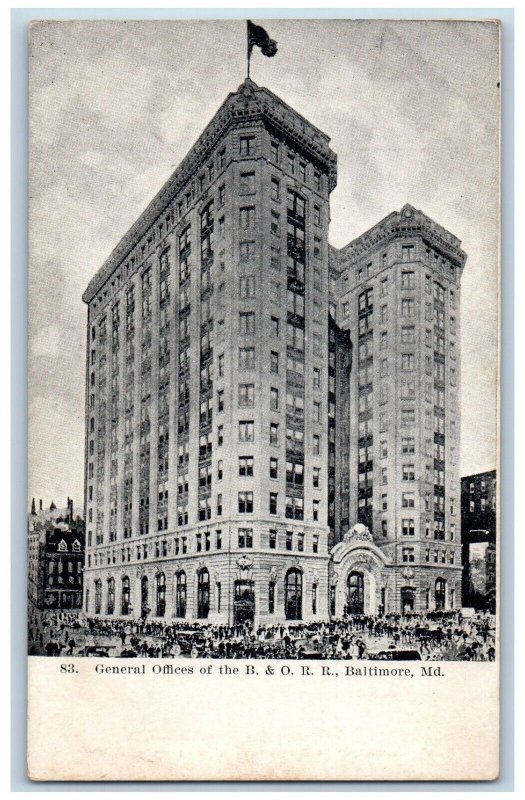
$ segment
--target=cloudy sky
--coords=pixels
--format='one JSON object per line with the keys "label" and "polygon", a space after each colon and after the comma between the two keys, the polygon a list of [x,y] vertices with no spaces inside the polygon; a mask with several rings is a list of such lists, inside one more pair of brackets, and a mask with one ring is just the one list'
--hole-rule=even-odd
{"label": "cloudy sky", "polygon": [[[80,297],[91,277],[190,148],[229,92],[237,88],[246,75],[245,22],[77,22],[33,25],[30,49],[30,131],[29,418],[29,495],[63,504],[68,494],[81,506],[83,488],[85,307]],[[462,286],[462,475],[496,467],[496,411],[498,222],[498,29],[491,23],[272,20],[262,22],[278,44],[278,54],[271,60],[254,51],[251,78],[267,87],[329,135],[338,159],[338,185],[331,197],[331,244],[341,246],[408,201],[459,237],[468,255]]]}

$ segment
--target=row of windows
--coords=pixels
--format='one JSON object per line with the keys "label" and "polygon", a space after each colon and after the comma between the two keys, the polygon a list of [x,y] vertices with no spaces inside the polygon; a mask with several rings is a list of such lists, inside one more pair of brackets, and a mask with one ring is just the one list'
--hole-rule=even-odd
{"label": "row of windows", "polygon": [[[428,564],[432,562],[436,564],[438,563],[445,564],[447,563],[451,565],[455,564],[455,554],[452,550],[448,552],[448,562],[447,559],[447,551],[444,550],[440,551],[435,549],[431,555],[431,551],[428,547],[425,551],[425,560]],[[415,563],[415,548],[407,547],[402,547],[402,561],[405,563]]]}

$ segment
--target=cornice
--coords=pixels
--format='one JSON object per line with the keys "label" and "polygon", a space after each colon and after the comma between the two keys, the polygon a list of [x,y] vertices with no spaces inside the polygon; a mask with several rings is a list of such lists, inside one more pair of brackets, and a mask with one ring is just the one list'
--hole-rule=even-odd
{"label": "cornice", "polygon": [[461,249],[461,241],[421,211],[407,204],[398,212],[393,212],[373,227],[341,249],[339,253],[339,261],[341,265],[348,260],[358,260],[376,246],[392,239],[403,238],[413,235],[419,235],[430,245],[439,250],[457,266],[463,268],[467,257],[465,252]]}

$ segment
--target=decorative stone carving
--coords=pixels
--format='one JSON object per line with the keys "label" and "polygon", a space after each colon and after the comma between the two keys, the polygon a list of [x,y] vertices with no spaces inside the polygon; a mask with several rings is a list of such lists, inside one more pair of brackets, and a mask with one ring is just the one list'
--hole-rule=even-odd
{"label": "decorative stone carving", "polygon": [[278,574],[275,566],[272,566],[269,571],[269,580],[275,582],[277,579]]}
{"label": "decorative stone carving", "polygon": [[331,574],[330,582],[332,586],[338,585],[337,584],[339,579],[339,575],[337,571],[334,571],[332,575]]}
{"label": "decorative stone carving", "polygon": [[241,570],[246,570],[250,569],[253,565],[253,560],[246,555],[242,555],[235,561]]}
{"label": "decorative stone carving", "polygon": [[358,523],[355,525],[345,533],[343,537],[343,541],[347,542],[360,541],[364,541],[373,542],[373,538],[372,535],[367,527],[361,523]]}
{"label": "decorative stone carving", "polygon": [[413,569],[409,567],[407,567],[403,569],[402,573],[405,578],[409,580],[413,579],[415,575],[415,573]]}
{"label": "decorative stone carving", "polygon": [[314,571],[312,577],[312,584],[314,585],[318,585],[319,581],[319,575],[318,571]]}

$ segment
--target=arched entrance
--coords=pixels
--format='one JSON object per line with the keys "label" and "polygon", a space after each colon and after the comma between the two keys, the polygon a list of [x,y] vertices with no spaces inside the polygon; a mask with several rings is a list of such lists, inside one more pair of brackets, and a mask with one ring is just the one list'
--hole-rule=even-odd
{"label": "arched entrance", "polygon": [[435,606],[436,610],[441,610],[445,609],[446,601],[446,581],[442,578],[437,578],[435,585]]}
{"label": "arched entrance", "polygon": [[148,584],[148,580],[147,576],[143,576],[141,580],[141,618],[144,619],[146,618],[150,610],[148,603],[148,597],[149,591]]}
{"label": "arched entrance", "polygon": [[253,623],[255,615],[255,605],[254,582],[251,580],[235,580],[234,585],[233,616],[234,624],[243,624],[246,622]]}
{"label": "arched entrance", "polygon": [[347,614],[364,614],[364,577],[362,572],[355,571],[351,571],[348,576],[347,581],[347,601],[345,610]]}
{"label": "arched entrance", "polygon": [[128,576],[124,576],[122,579],[121,607],[121,612],[122,616],[127,616],[130,612],[130,581]]}
{"label": "arched entrance", "polygon": [[166,605],[166,588],[165,573],[158,573],[156,580],[156,617],[164,617],[165,613]]}
{"label": "arched entrance", "polygon": [[186,615],[186,599],[187,595],[186,574],[183,570],[176,574],[176,585],[175,608],[175,616],[179,618],[184,618]]}
{"label": "arched entrance", "polygon": [[402,587],[401,590],[401,612],[406,613],[415,612],[415,589],[411,587]]}
{"label": "arched entrance", "polygon": [[107,615],[114,615],[115,601],[115,581],[113,577],[110,577],[107,582]]}
{"label": "arched entrance", "polygon": [[95,614],[100,614],[102,605],[102,584],[101,580],[95,580]]}
{"label": "arched entrance", "polygon": [[198,572],[197,589],[197,615],[199,619],[207,619],[209,614],[210,606],[210,583],[209,572],[205,567]]}
{"label": "arched entrance", "polygon": [[302,620],[302,573],[297,569],[290,569],[287,573],[285,579],[285,618],[288,620]]}

